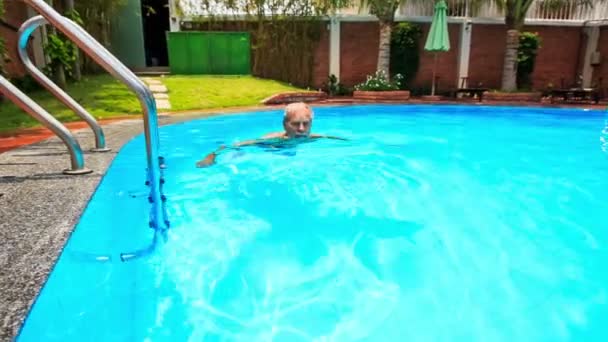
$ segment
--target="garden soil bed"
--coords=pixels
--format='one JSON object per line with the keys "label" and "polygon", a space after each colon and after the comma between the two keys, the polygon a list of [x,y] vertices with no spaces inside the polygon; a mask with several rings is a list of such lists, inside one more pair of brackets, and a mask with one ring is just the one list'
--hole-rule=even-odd
{"label": "garden soil bed", "polygon": [[501,92],[485,92],[483,95],[483,100],[492,101],[508,101],[523,102],[521,101],[528,102],[541,102],[542,92],[517,92],[513,93]]}
{"label": "garden soil bed", "polygon": [[410,99],[410,91],[403,90],[401,91],[354,91],[353,96],[354,99],[370,100],[383,101],[383,100],[390,101],[401,101]]}

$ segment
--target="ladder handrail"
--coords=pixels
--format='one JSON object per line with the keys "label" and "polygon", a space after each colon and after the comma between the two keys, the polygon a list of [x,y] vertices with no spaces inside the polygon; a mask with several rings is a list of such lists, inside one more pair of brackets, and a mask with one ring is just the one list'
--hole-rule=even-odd
{"label": "ladder handrail", "polygon": [[126,85],[137,95],[143,110],[144,131],[145,137],[147,161],[147,181],[150,187],[150,195],[149,200],[152,204],[150,226],[156,230],[168,230],[167,219],[162,210],[162,203],[165,199],[161,197],[160,189],[162,180],[160,168],[158,124],[157,111],[155,100],[151,91],[143,82],[85,30],[71,20],[61,15],[43,0],[22,0],[45,18],[51,26],[52,25],[60,31],[78,46],[81,50],[92,58],[107,71]]}
{"label": "ladder handrail", "polygon": [[71,158],[71,169],[65,170],[64,173],[69,174],[85,174],[93,171],[84,167],[84,160],[82,150],[78,142],[67,128],[63,125],[43,108],[21,91],[5,78],[0,75],[0,92],[31,116],[40,122],[49,129],[63,141],[67,147]]}
{"label": "ladder handrail", "polygon": [[92,151],[99,152],[111,151],[106,146],[104,132],[92,115],[70,96],[52,81],[34,65],[29,56],[27,50],[28,43],[32,33],[39,27],[48,23],[44,17],[39,15],[29,19],[23,23],[18,32],[18,55],[25,68],[36,81],[47,89],[52,94],[64,104],[68,107],[87,123],[93,131],[95,138],[95,147]]}

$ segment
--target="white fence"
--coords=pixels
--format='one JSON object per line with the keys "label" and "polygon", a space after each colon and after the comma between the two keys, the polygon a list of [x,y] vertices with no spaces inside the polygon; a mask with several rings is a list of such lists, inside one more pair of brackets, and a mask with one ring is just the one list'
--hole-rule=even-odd
{"label": "white fence", "polygon": [[[608,1],[596,0],[588,2],[592,5],[585,5],[583,0],[565,0],[559,1],[560,5],[556,5],[556,0],[549,1],[543,0],[536,0],[531,6],[527,14],[526,18],[532,20],[560,20],[581,21],[601,19],[608,19]],[[504,18],[504,12],[498,7],[494,1],[486,1],[481,5],[476,6],[474,1],[464,0],[446,0],[448,7],[448,16],[458,18],[466,17],[477,18]],[[397,14],[402,17],[432,17],[435,1],[416,1],[410,0],[400,7]],[[368,11],[355,8],[340,10],[340,14],[347,15],[351,15],[368,14]]]}
{"label": "white fence", "polygon": [[[534,20],[563,21],[581,21],[603,19],[608,19],[608,0],[535,0],[527,14],[527,19]],[[448,8],[448,16],[456,18],[468,17],[473,18],[490,18],[494,19],[504,18],[504,12],[496,6],[495,1],[447,0]],[[211,12],[215,15],[226,14],[230,15],[245,14],[240,11],[230,10],[224,7],[222,1],[178,0],[169,0],[174,4],[179,3],[184,17],[206,16]],[[397,11],[398,17],[432,17],[435,1],[431,0],[407,0]],[[359,10],[358,7],[339,10],[339,14],[349,16],[369,15],[366,9]],[[266,14],[270,15],[273,11],[269,8],[276,6],[280,7],[290,4],[290,1],[266,1]],[[246,6],[247,0],[234,0],[235,4]],[[358,5],[360,0],[353,0],[354,4]],[[205,8],[204,3],[212,5]],[[590,2],[592,5],[583,5]],[[480,3],[482,5],[474,5]]]}
{"label": "white fence", "polygon": [[[557,1],[535,0],[528,12],[526,18],[533,20],[563,20],[582,21],[608,18],[608,1],[590,1],[591,5],[586,5],[582,0],[567,0],[559,1],[560,5],[556,5]],[[448,7],[448,15],[452,17],[499,18],[504,18],[504,12],[498,7],[494,1],[485,1],[482,5],[478,6],[472,5],[470,1],[464,0],[446,0]],[[399,9],[398,13],[402,16],[408,17],[425,16],[432,16],[433,13],[434,1],[408,1]]]}

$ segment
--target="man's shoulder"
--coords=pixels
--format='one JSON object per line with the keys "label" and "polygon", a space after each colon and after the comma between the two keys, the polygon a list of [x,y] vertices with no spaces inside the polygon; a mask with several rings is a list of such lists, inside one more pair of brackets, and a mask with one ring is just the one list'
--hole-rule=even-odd
{"label": "man's shoulder", "polygon": [[285,134],[284,132],[276,132],[274,133],[270,133],[263,136],[262,139],[269,139],[278,138],[282,138],[286,135]]}

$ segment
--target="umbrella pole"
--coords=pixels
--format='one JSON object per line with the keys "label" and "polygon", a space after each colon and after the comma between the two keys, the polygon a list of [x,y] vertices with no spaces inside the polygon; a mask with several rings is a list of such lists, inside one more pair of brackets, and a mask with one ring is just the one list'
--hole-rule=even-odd
{"label": "umbrella pole", "polygon": [[430,95],[434,96],[435,94],[435,84],[436,76],[435,78],[436,72],[437,58],[437,54],[438,53],[434,52],[434,61],[432,85],[432,94]]}

